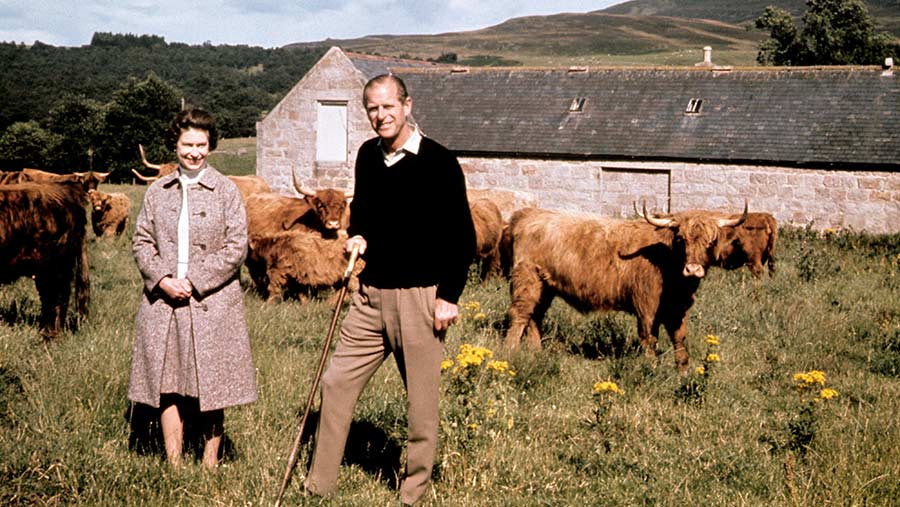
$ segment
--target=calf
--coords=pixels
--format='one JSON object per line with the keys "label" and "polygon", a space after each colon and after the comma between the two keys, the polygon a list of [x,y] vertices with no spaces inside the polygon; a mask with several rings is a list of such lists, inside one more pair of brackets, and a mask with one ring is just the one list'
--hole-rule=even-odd
{"label": "calf", "polygon": [[[259,292],[270,302],[281,300],[288,295],[294,295],[305,302],[308,295],[314,295],[319,289],[340,287],[348,262],[347,257],[344,252],[344,239],[326,239],[315,233],[306,231],[291,230],[279,232],[273,235],[251,237],[247,264]],[[355,291],[359,288],[358,276],[365,264],[359,259],[355,264],[352,274],[348,282],[348,290]]]}
{"label": "calf", "polygon": [[130,214],[131,202],[128,196],[120,192],[108,193],[97,190],[90,190],[87,195],[92,208],[91,219],[93,230],[97,237],[120,235],[125,231]]}

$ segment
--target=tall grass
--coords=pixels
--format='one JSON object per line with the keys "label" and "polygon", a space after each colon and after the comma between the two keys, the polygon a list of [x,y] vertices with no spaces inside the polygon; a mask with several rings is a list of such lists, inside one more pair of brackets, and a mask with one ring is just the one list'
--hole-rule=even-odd
{"label": "tall grass", "polygon": [[[460,387],[452,369],[445,370],[442,435],[433,486],[424,504],[452,506],[686,505],[747,506],[857,505],[891,506],[900,496],[900,282],[900,236],[876,237],[853,233],[819,234],[803,230],[782,230],[777,275],[754,281],[747,271],[711,270],[690,313],[688,345],[693,367],[701,365],[709,347],[704,337],[717,336],[719,361],[703,377],[702,389],[685,389],[686,381],[675,373],[670,344],[661,338],[659,367],[652,369],[636,345],[634,318],[623,314],[582,316],[556,301],[545,322],[545,349],[539,353],[505,353],[501,346],[508,302],[507,283],[495,279],[482,286],[472,277],[462,297],[463,319],[447,336],[446,357],[453,361],[464,343],[488,349],[516,374],[485,382],[484,372],[470,376],[476,384]],[[43,344],[37,330],[38,301],[31,280],[24,279],[0,289],[0,505],[271,505],[277,492],[295,433],[296,415],[304,404],[333,310],[322,301],[265,304],[250,287],[246,273],[241,276],[261,397],[254,405],[226,410],[227,453],[224,465],[211,474],[194,461],[179,470],[168,467],[156,447],[135,447],[140,412],[126,400],[134,317],[142,285],[130,252],[130,232],[124,237],[90,242],[92,298],[88,322],[55,342]],[[406,433],[405,397],[399,376],[391,360],[376,373],[358,403],[337,495],[325,500],[301,496],[299,487],[311,449],[305,445],[285,499],[285,505],[372,506],[396,503],[396,479]],[[821,370],[838,397],[809,403],[794,387],[794,373]],[[614,381],[623,394],[601,399],[592,390],[597,381]],[[109,186],[132,196],[135,216],[144,187]]]}

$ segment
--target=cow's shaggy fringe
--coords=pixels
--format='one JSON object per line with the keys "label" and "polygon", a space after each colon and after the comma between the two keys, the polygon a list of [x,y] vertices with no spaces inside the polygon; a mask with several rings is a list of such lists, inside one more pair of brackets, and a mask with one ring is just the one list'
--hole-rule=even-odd
{"label": "cow's shaggy fringe", "polygon": [[[464,453],[457,447],[442,445],[437,460],[455,466],[440,468],[423,506],[651,505],[660,506],[866,505],[888,507],[900,497],[900,464],[895,443],[900,440],[900,286],[900,237],[826,237],[781,229],[778,240],[778,273],[756,279],[744,268],[733,271],[711,268],[691,310],[688,340],[694,366],[701,364],[707,334],[721,337],[720,359],[705,391],[703,404],[678,403],[675,392],[681,380],[671,367],[650,368],[636,341],[634,318],[620,313],[584,316],[557,300],[544,318],[543,351],[506,354],[501,347],[509,304],[508,284],[492,277],[483,286],[475,272],[462,297],[465,302],[477,301],[485,318],[451,328],[444,348],[449,358],[464,342],[489,347],[516,372],[513,426]],[[217,473],[205,473],[197,463],[172,470],[159,454],[131,451],[128,442],[141,427],[126,399],[134,316],[140,292],[140,279],[130,254],[130,229],[123,236],[89,243],[93,291],[90,318],[77,330],[45,346],[34,323],[37,296],[29,278],[0,288],[0,505],[272,505],[292,440],[298,408],[304,402],[333,308],[321,299],[266,304],[251,288],[246,270],[242,277],[260,394],[258,403],[226,412],[226,433],[232,445]],[[355,414],[338,493],[325,502],[303,496],[300,488],[310,448],[302,447],[300,463],[285,497],[285,505],[371,506],[396,504],[396,478],[406,436],[404,387],[392,361],[387,361],[363,393]],[[791,375],[814,369],[828,371],[828,384],[841,392],[819,415],[816,435],[802,460],[782,445],[797,403]],[[610,431],[600,432],[584,422],[595,406],[591,387],[599,379],[613,381],[625,392],[609,410]],[[835,266],[806,281],[800,274],[800,236],[810,250],[828,257]],[[143,187],[109,185],[107,191],[122,191],[139,203]],[[594,347],[584,355],[580,344],[617,343],[622,333],[630,344],[624,347]],[[659,340],[661,360],[672,361],[669,340]]]}

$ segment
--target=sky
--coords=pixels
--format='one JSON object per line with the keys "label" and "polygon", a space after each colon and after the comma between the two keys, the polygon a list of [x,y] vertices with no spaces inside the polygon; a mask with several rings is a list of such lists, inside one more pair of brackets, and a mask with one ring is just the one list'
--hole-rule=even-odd
{"label": "sky", "polygon": [[354,38],[369,35],[392,34],[432,34],[473,30],[489,27],[515,17],[601,10],[624,0],[368,0],[0,0],[0,41],[30,44],[36,41],[55,46],[76,47],[89,44],[95,32],[161,36],[169,43],[228,45],[243,44],[268,48],[280,47],[291,43]]}

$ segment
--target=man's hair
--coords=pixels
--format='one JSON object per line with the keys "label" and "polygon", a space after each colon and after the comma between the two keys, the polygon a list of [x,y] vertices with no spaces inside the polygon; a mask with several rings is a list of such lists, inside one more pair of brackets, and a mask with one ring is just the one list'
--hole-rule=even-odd
{"label": "man's hair", "polygon": [[185,109],[176,114],[169,126],[164,139],[166,147],[171,150],[175,150],[178,140],[183,132],[191,128],[203,130],[208,133],[210,151],[216,150],[217,145],[218,135],[214,116],[203,109],[195,108]]}
{"label": "man's hair", "polygon": [[398,92],[398,98],[401,102],[405,102],[409,96],[406,86],[402,79],[393,74],[381,74],[369,80],[364,87],[363,92],[363,99],[364,105],[366,100],[366,94],[371,87],[388,82],[392,82],[396,85]]}

